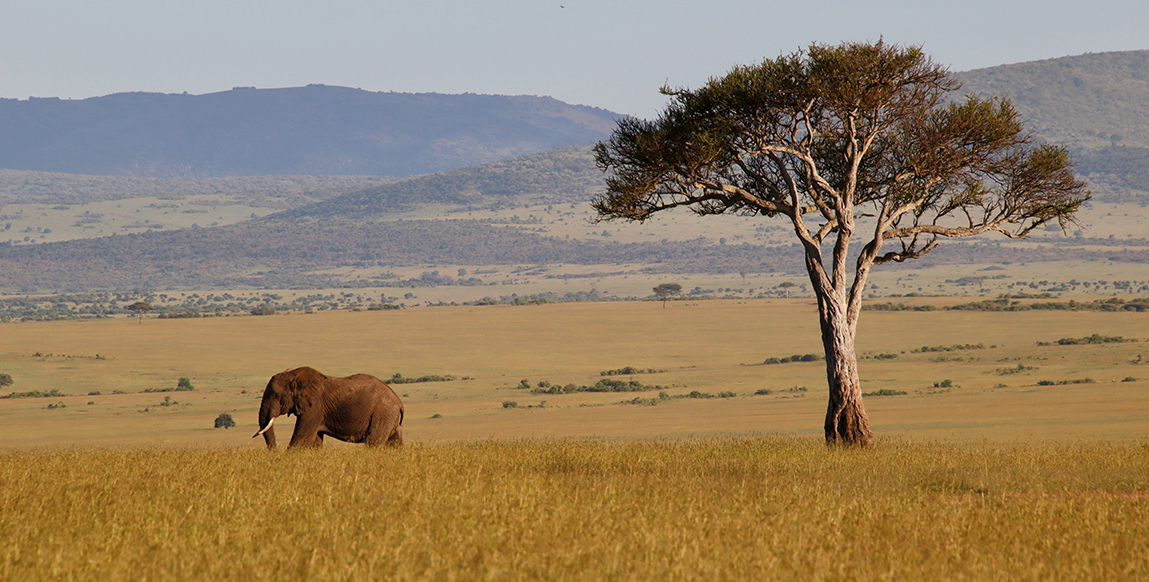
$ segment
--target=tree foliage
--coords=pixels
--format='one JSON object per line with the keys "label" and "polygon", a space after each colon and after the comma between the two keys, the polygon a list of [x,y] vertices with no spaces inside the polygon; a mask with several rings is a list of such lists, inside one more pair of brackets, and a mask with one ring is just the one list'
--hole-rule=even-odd
{"label": "tree foliage", "polygon": [[235,421],[229,413],[221,413],[215,420],[214,424],[214,428],[224,428],[226,429],[237,426],[236,425]]}
{"label": "tree foliage", "polygon": [[[853,342],[866,279],[873,265],[918,258],[936,248],[941,238],[961,238],[992,232],[1019,238],[1050,222],[1065,228],[1088,195],[1064,147],[1034,143],[1008,99],[971,96],[960,102],[946,102],[946,95],[960,87],[954,76],[916,48],[879,43],[820,45],[751,66],[738,66],[696,90],[663,87],[671,102],[656,120],[623,119],[610,139],[595,146],[596,161],[607,174],[607,190],[592,202],[600,218],[644,221],[665,210],[686,206],[700,215],[732,213],[788,218],[804,252],[804,260],[819,306],[830,393],[825,435],[829,442],[866,443],[872,438],[862,401]],[[865,241],[856,259],[848,255],[856,235]]]}

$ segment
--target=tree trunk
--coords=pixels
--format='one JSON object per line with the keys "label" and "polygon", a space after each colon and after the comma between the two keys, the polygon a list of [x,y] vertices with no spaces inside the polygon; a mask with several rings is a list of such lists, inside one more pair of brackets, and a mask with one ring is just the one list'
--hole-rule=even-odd
{"label": "tree trunk", "polygon": [[844,297],[825,297],[818,295],[822,338],[824,346],[829,390],[829,399],[824,428],[826,443],[832,445],[865,446],[872,442],[873,436],[863,402],[854,343],[854,331],[848,322],[846,301]]}

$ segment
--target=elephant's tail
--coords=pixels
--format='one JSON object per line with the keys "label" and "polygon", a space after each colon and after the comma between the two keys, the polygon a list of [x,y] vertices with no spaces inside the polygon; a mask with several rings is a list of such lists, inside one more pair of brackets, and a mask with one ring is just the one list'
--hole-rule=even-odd
{"label": "elephant's tail", "polygon": [[400,407],[399,413],[400,411],[399,425],[402,426],[404,415],[404,411],[403,407]]}

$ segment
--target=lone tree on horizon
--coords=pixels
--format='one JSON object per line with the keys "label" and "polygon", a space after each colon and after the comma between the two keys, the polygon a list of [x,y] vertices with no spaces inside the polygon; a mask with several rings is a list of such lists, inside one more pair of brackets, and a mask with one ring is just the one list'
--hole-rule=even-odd
{"label": "lone tree on horizon", "polygon": [[143,301],[138,301],[126,307],[126,309],[133,312],[138,316],[140,325],[145,313],[153,309],[151,305]]}
{"label": "lone tree on horizon", "polygon": [[662,300],[664,309],[665,309],[667,300],[672,296],[675,296],[681,294],[682,288],[680,284],[676,283],[662,283],[653,288],[654,295]]}
{"label": "lone tree on horizon", "polygon": [[[595,146],[596,162],[607,174],[607,190],[592,201],[599,220],[622,219],[643,222],[659,212],[685,206],[700,215],[735,213],[788,219],[804,251],[804,260],[818,305],[830,393],[824,427],[826,443],[867,445],[873,437],[863,402],[854,343],[866,279],[874,265],[918,258],[937,247],[941,237],[956,238],[995,232],[1016,239],[1051,221],[1065,229],[1089,194],[1072,170],[1072,161],[1064,147],[1035,143],[1007,98],[970,96],[948,103],[945,96],[961,86],[951,73],[916,48],[878,42],[818,45],[751,66],[738,66],[696,90],[662,87],[671,102],[654,121],[623,118],[608,140]],[[857,237],[862,245],[854,265],[847,265],[850,246]]]}

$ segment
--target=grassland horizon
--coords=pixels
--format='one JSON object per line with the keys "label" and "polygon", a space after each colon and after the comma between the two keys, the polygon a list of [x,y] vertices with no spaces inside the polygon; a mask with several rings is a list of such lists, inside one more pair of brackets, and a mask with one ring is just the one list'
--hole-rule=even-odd
{"label": "grassland horizon", "polygon": [[[332,375],[369,373],[386,380],[398,373],[408,378],[454,379],[395,385],[406,405],[405,435],[413,442],[536,437],[680,437],[761,433],[819,435],[825,408],[825,370],[822,361],[763,364],[798,354],[821,354],[815,305],[808,299],[682,301],[663,306],[649,302],[421,308],[387,312],[341,311],[268,316],[136,321],[124,319],[0,324],[0,369],[16,380],[0,394],[35,392],[53,397],[0,399],[0,450],[73,445],[118,446],[262,446],[252,439],[259,399],[270,375],[306,364]],[[1139,440],[1149,435],[1149,368],[1139,360],[1146,348],[1149,312],[1045,312],[868,311],[863,314],[857,345],[867,406],[878,435],[958,441]],[[540,394],[537,386],[594,385],[605,371],[627,368],[655,372],[610,377],[663,388],[635,393],[588,392]],[[1095,335],[1122,338],[1122,342],[1061,345],[1056,341]],[[214,429],[214,420],[224,412],[236,419],[235,429]],[[906,303],[942,305],[957,298],[911,298]],[[175,388],[180,378],[189,378],[195,391],[156,393]],[[290,435],[291,419],[282,418],[279,430]]]}

